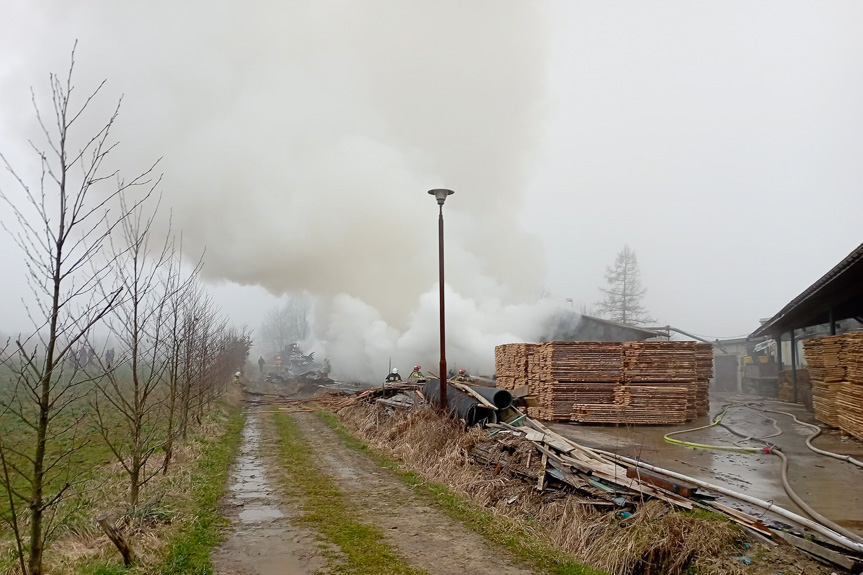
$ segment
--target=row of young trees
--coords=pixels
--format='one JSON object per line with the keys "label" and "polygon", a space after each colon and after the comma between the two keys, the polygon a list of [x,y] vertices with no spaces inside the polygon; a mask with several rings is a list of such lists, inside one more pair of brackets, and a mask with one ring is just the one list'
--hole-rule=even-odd
{"label": "row of young trees", "polygon": [[[129,505],[137,506],[141,488],[159,472],[167,472],[176,446],[203,417],[208,408],[225,389],[231,373],[244,365],[251,343],[248,332],[230,327],[199,280],[200,263],[183,268],[181,241],[171,232],[157,238],[153,229],[159,206],[154,165],[129,181],[107,167],[116,144],[110,136],[118,116],[119,104],[97,131],[83,137],[78,129],[105,83],[79,99],[73,85],[74,51],[67,76],[51,75],[52,114],[44,116],[34,94],[33,103],[45,145],[31,144],[41,167],[41,176],[34,186],[15,171],[5,155],[0,157],[16,185],[14,192],[0,186],[0,193],[13,217],[2,222],[23,252],[32,296],[24,299],[34,330],[7,343],[0,353],[0,489],[0,514],[14,535],[20,571],[25,575],[42,575],[44,548],[70,508],[63,503],[90,471],[81,466],[88,449],[102,440],[127,475]],[[87,363],[79,361],[79,350],[90,350]]]}

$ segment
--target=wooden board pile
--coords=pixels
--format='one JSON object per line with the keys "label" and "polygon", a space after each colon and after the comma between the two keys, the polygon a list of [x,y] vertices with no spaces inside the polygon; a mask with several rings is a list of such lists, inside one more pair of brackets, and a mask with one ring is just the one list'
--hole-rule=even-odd
{"label": "wooden board pile", "polygon": [[809,366],[813,406],[816,420],[827,424],[833,427],[838,427],[838,412],[836,400],[845,378],[845,371],[840,362],[840,354],[843,336],[828,336],[804,340],[803,344],[805,357]]}
{"label": "wooden board pile", "polygon": [[841,358],[846,368],[846,378],[840,388],[836,401],[838,412],[838,425],[843,432],[863,440],[863,333],[857,332],[847,335]]}
{"label": "wooden board pile", "polygon": [[496,346],[497,387],[511,390],[528,384],[530,394],[537,397],[538,406],[528,408],[529,416],[545,420],[593,423],[671,424],[682,423],[709,411],[708,381],[712,374],[712,345],[700,348],[693,342],[550,342],[541,344],[511,344]]}
{"label": "wooden board pile", "polygon": [[859,414],[863,407],[862,395],[854,386],[858,380],[862,386],[860,359],[863,354],[863,332],[853,332],[848,334],[807,339],[803,343],[805,356],[808,364],[812,390],[812,401],[816,419],[833,427],[840,427],[847,432],[858,437],[862,430],[863,421]]}
{"label": "wooden board pile", "polygon": [[[778,397],[779,401],[791,403],[794,402],[793,376],[791,369],[779,371],[779,384]],[[804,399],[808,394],[811,398],[811,384],[809,370],[804,368],[799,368],[796,370],[797,380],[797,403],[805,403]]]}
{"label": "wooden board pile", "polygon": [[522,343],[515,343],[495,347],[495,371],[497,378],[497,388],[512,390],[522,386],[527,385],[529,368],[538,344]]}
{"label": "wooden board pile", "polygon": [[708,414],[709,410],[709,380],[713,378],[714,374],[713,369],[713,345],[708,343],[695,343],[696,367],[696,414],[699,416]]}

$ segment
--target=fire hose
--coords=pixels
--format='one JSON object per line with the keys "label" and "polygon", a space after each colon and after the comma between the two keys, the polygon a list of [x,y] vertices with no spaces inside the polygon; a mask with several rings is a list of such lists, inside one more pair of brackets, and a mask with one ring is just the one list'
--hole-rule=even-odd
{"label": "fire hose", "polygon": [[[712,423],[705,426],[670,433],[665,436],[666,441],[673,443],[701,449],[713,449],[746,453],[766,453],[779,456],[783,462],[781,476],[784,490],[791,499],[808,515],[820,524],[843,536],[859,544],[863,544],[863,538],[828,519],[816,511],[798,496],[791,486],[788,477],[788,458],[777,446],[768,444],[763,447],[753,448],[721,446],[693,443],[669,438],[670,435],[677,435],[696,431],[720,425],[733,434],[746,440],[761,441],[782,434],[774,419],[767,417],[772,423],[777,432],[763,437],[754,437],[743,434],[722,423],[722,419],[730,407],[741,406],[758,411],[763,411],[791,416],[796,422],[809,428],[813,428],[817,431],[806,439],[806,444],[813,452],[832,457],[863,467],[860,462],[850,457],[818,449],[811,445],[811,440],[822,432],[818,426],[799,421],[793,414],[772,410],[763,409],[748,403],[747,404],[727,404]],[[779,508],[772,506],[774,512]]]}
{"label": "fire hose", "polygon": [[854,539],[845,536],[817,522],[792,512],[772,503],[688,476],[655,466],[633,459],[602,450],[592,448],[593,452],[610,457],[615,460],[648,470],[663,474],[669,477],[690,483],[699,487],[725,495],[775,513],[797,524],[808,528],[818,533],[837,544],[859,553],[863,553],[863,544]]}

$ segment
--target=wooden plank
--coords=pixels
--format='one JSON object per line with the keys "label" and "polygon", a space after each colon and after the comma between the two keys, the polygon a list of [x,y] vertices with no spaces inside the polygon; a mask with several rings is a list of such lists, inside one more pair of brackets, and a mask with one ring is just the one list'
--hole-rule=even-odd
{"label": "wooden plank", "polygon": [[853,572],[860,572],[856,570],[861,567],[861,563],[853,558],[840,553],[803,538],[797,537],[789,533],[778,530],[774,533],[787,542],[794,546],[831,563]]}
{"label": "wooden plank", "polygon": [[523,385],[514,389],[510,390],[510,392],[513,398],[521,398],[530,395],[529,385]]}
{"label": "wooden plank", "polygon": [[459,390],[464,392],[476,399],[482,404],[486,407],[495,411],[499,411],[497,407],[470,387],[454,381],[450,381],[449,384]]}
{"label": "wooden plank", "polygon": [[687,498],[695,494],[697,488],[693,485],[682,482],[672,480],[646,470],[635,467],[627,468],[627,478],[636,478],[642,481]]}
{"label": "wooden plank", "polygon": [[544,452],[541,461],[540,470],[539,475],[537,481],[537,487],[536,487],[538,491],[543,491],[546,471],[547,461],[547,456]]}

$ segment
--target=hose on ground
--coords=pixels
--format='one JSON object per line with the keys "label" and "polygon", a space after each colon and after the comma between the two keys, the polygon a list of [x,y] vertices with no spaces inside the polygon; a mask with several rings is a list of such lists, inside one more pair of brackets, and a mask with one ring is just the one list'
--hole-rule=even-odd
{"label": "hose on ground", "polygon": [[773,448],[769,452],[782,458],[782,480],[785,491],[791,499],[813,519],[833,530],[859,543],[863,543],[863,538],[856,534],[846,529],[817,512],[798,496],[791,487],[788,478],[788,458],[779,448]]}
{"label": "hose on ground", "polygon": [[[710,424],[694,428],[676,431],[665,434],[664,438],[666,442],[695,448],[746,453],[760,453],[765,452],[765,448],[752,448],[737,446],[732,446],[714,445],[689,442],[677,439],[672,439],[671,436],[685,434],[710,428],[721,424],[722,420],[729,408],[736,404],[730,404],[723,407],[722,411],[718,414]],[[728,428],[723,423],[722,426]]]}
{"label": "hose on ground", "polygon": [[775,413],[785,415],[790,417],[798,424],[816,431],[806,439],[806,445],[812,451],[819,454],[847,462],[859,467],[863,469],[863,462],[860,461],[848,455],[839,454],[814,447],[811,442],[821,434],[822,427],[801,421],[792,413],[758,407],[747,404],[750,408],[771,413]]}
{"label": "hose on ground", "polygon": [[795,493],[788,479],[788,458],[778,447],[768,445],[762,448],[749,448],[706,445],[669,439],[668,435],[687,433],[719,425],[733,434],[746,440],[757,441],[763,441],[768,438],[775,437],[782,433],[775,419],[765,416],[777,431],[769,435],[761,437],[748,436],[735,430],[726,424],[722,423],[722,419],[731,406],[741,406],[761,412],[776,413],[792,417],[794,421],[816,431],[806,439],[806,444],[812,451],[856,464],[861,463],[849,456],[845,456],[818,449],[811,445],[811,440],[821,433],[821,427],[799,421],[795,415],[789,413],[765,409],[751,403],[725,405],[720,413],[711,424],[697,428],[668,433],[665,437],[666,441],[692,447],[749,453],[756,452],[770,453],[779,456],[782,460],[782,470],[781,475],[784,491],[808,516],[828,528],[858,543],[863,543],[863,538],[851,531],[846,529],[817,512]]}
{"label": "hose on ground", "polygon": [[688,476],[655,466],[633,459],[602,450],[596,449],[588,449],[588,451],[607,456],[615,460],[648,470],[663,474],[669,477],[683,481],[759,507],[777,514],[801,526],[811,529],[837,544],[859,553],[863,553],[863,545],[856,540],[845,536],[817,522],[790,511],[772,503]]}

